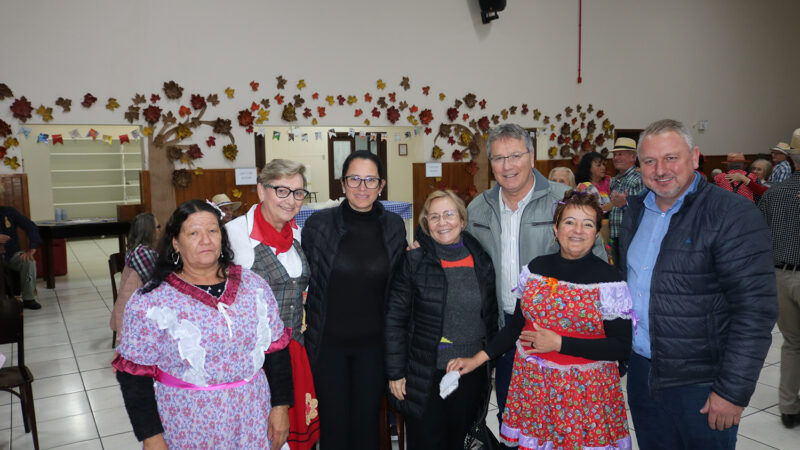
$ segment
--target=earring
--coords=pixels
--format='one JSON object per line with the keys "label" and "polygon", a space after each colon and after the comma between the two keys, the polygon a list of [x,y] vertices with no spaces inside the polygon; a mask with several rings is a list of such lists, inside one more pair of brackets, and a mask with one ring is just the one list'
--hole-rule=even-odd
{"label": "earring", "polygon": [[175,267],[176,266],[180,264],[181,257],[179,252],[174,252],[173,255],[172,259],[172,263]]}

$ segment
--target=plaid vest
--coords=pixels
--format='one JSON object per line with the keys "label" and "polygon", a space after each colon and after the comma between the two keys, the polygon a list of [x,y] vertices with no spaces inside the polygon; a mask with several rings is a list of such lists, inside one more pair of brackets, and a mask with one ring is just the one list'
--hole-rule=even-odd
{"label": "plaid vest", "polygon": [[290,277],[271,248],[260,242],[254,249],[255,258],[251,270],[266,280],[273,292],[280,311],[280,317],[286,327],[292,327],[292,338],[303,344],[302,326],[303,312],[303,294],[309,282],[309,267],[305,256],[298,241],[294,240],[292,245],[299,255],[302,263],[302,271],[300,276],[296,278]]}

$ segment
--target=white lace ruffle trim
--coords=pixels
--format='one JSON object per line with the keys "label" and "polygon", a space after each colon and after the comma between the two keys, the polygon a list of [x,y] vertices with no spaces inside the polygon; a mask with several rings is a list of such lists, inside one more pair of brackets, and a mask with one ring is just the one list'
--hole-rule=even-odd
{"label": "white lace ruffle trim", "polygon": [[155,321],[159,329],[166,329],[169,335],[177,341],[178,348],[180,357],[188,362],[191,367],[178,377],[184,381],[199,386],[207,387],[209,375],[205,369],[206,350],[200,344],[202,337],[200,329],[190,321],[185,319],[178,321],[176,313],[168,307],[153,306],[147,311],[146,318]]}
{"label": "white lace ruffle trim", "polygon": [[262,368],[265,359],[264,352],[266,352],[272,341],[272,332],[270,326],[265,290],[259,287],[256,291],[256,305],[258,321],[256,332],[256,344],[251,352],[251,356],[253,363],[254,371]]}

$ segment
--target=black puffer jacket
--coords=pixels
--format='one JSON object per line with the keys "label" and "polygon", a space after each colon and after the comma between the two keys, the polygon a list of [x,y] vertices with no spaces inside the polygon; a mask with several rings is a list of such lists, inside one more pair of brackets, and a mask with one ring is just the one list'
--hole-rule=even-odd
{"label": "black puffer jacket", "polygon": [[[650,377],[650,390],[702,383],[712,383],[712,391],[738,406],[746,406],[754,390],[766,355],[771,343],[771,333],[777,318],[776,283],[772,257],[770,234],[764,219],[751,201],[707,183],[702,177],[695,192],[687,195],[681,208],[672,217],[653,270],[649,312],[652,370]],[[641,196],[629,199],[620,234],[620,269],[626,271],[628,249],[641,221],[644,211],[644,197],[651,191],[645,191]]]}
{"label": "black puffer jacket", "polygon": [[[406,253],[395,273],[389,298],[386,320],[386,367],[388,380],[397,380],[406,377],[406,397],[402,402],[389,393],[389,397],[396,409],[420,418],[425,408],[432,383],[439,383],[432,378],[436,368],[437,350],[442,334],[447,287],[446,278],[440,259],[436,255],[433,239],[418,228],[416,234],[421,247]],[[495,288],[495,273],[490,257],[472,235],[462,232],[463,241],[473,258],[482,301],[481,313],[487,332],[486,340],[490,339],[497,333],[497,304]]]}
{"label": "black puffer jacket", "polygon": [[[304,336],[306,348],[310,362],[316,361],[325,323],[328,286],[329,279],[341,239],[346,233],[343,214],[344,204],[337,207],[319,211],[310,216],[303,226],[301,237],[303,251],[308,261],[310,272],[309,290],[305,305],[307,326]],[[386,296],[388,293],[392,274],[407,246],[405,226],[402,217],[385,209],[381,203],[376,201],[373,206],[378,212],[383,231],[383,239],[392,269],[386,286]]]}

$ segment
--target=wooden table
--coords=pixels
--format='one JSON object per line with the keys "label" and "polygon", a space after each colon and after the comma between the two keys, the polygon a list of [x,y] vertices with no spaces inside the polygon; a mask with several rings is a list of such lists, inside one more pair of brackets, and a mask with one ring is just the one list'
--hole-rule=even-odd
{"label": "wooden table", "polygon": [[52,244],[54,239],[82,237],[118,236],[120,252],[124,254],[126,247],[126,236],[130,227],[130,222],[121,222],[114,219],[72,219],[64,221],[40,221],[36,223],[43,242],[41,255],[45,281],[48,289],[55,288],[53,248]]}

